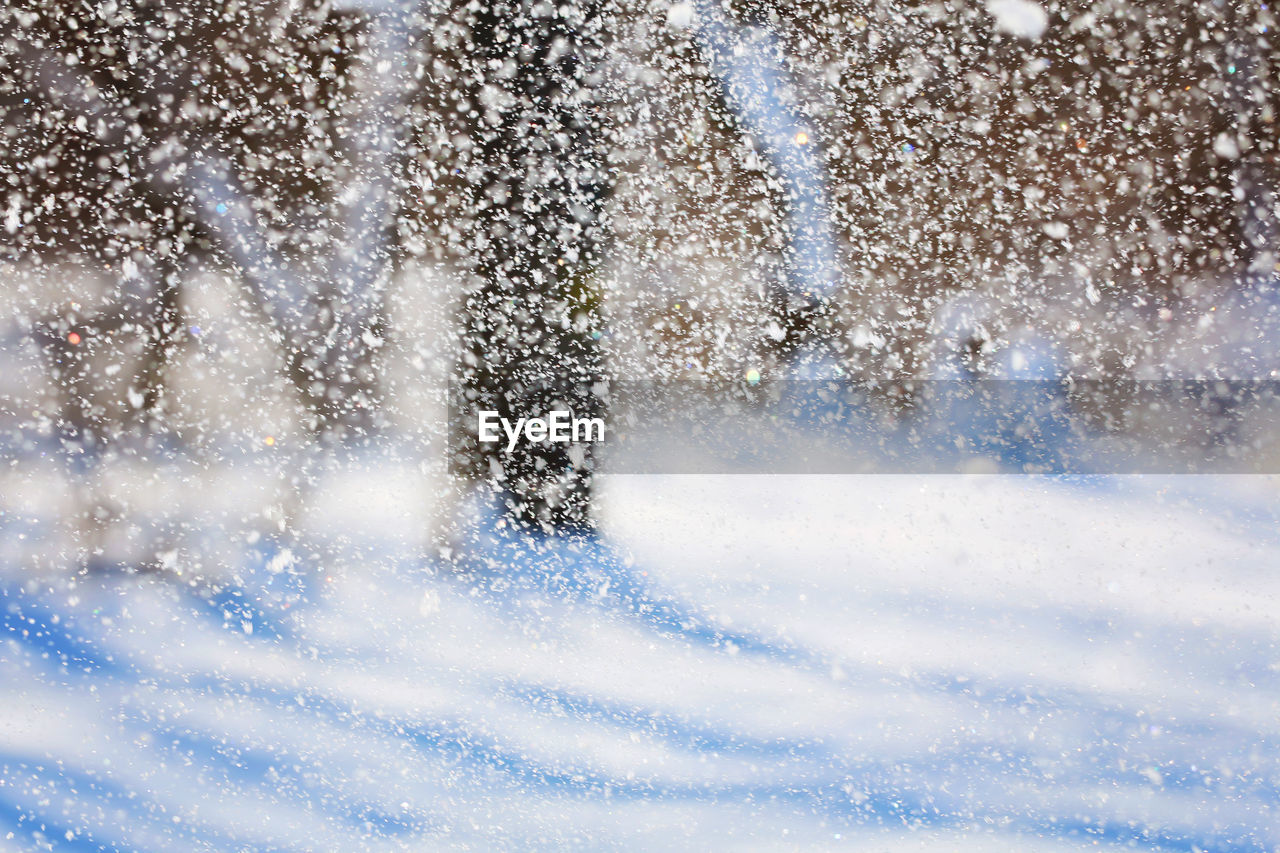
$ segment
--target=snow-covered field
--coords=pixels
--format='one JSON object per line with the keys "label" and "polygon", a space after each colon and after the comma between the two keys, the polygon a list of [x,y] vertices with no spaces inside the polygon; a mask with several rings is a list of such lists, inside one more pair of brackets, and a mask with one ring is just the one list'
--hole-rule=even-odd
{"label": "snow-covered field", "polygon": [[[636,574],[730,634],[763,638],[754,648],[713,640],[714,633],[671,636],[611,605],[569,607],[552,600],[534,617],[493,606],[439,566],[422,530],[443,510],[432,489],[401,464],[364,458],[330,466],[303,525],[321,556],[318,581],[298,605],[257,610],[231,586],[217,596],[167,575],[69,574],[22,561],[50,529],[36,502],[4,504],[3,643],[0,649],[0,847],[14,850],[690,849],[1023,850],[1111,849],[1270,850],[1280,845],[1280,588],[1274,478],[1128,477],[1077,479],[994,476],[741,477],[613,476],[604,486],[610,537],[633,555]],[[216,542],[201,557],[207,562],[249,561],[249,546]]]}

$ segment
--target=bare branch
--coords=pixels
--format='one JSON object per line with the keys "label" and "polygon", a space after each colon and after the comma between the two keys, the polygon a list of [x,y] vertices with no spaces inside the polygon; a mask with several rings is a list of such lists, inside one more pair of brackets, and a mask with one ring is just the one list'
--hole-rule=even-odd
{"label": "bare branch", "polygon": [[[241,274],[253,297],[282,333],[289,334],[298,324],[289,317],[289,306],[296,305],[298,284],[263,237],[255,219],[251,202],[236,178],[231,158],[219,153],[210,140],[153,146],[144,158],[145,178],[154,191],[190,202],[197,216]],[[91,80],[69,68],[56,54],[27,47],[23,57],[41,91],[57,106],[73,116],[73,125],[106,146],[121,147],[140,137],[142,132]]]}

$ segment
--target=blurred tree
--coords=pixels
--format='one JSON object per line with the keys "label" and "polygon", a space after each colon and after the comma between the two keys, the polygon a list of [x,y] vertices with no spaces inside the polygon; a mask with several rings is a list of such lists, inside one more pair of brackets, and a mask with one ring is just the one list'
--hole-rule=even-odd
{"label": "blurred tree", "polygon": [[[474,69],[469,90],[469,140],[476,153],[467,172],[476,214],[466,253],[481,282],[465,299],[460,374],[464,411],[493,410],[514,420],[560,409],[582,417],[600,414],[602,366],[598,343],[599,271],[607,238],[602,209],[610,187],[604,161],[608,130],[598,105],[606,27],[602,4],[589,0],[554,6],[541,0],[515,0],[468,7],[469,51]],[[477,443],[473,428],[459,431],[460,467],[500,482],[513,516],[548,527],[591,526],[591,458],[573,458],[567,444],[523,444],[510,454]]]}
{"label": "blurred tree", "polygon": [[[379,396],[375,358],[386,332],[382,302],[388,270],[405,253],[462,259],[480,282],[466,297],[461,375],[472,393],[514,413],[561,402],[588,415],[597,405],[599,313],[612,167],[625,160],[637,193],[623,204],[657,278],[682,250],[704,267],[719,255],[770,273],[769,256],[785,256],[787,180],[758,156],[742,103],[721,96],[715,51],[698,44],[695,3],[623,8],[606,3],[458,2],[447,8],[305,3],[20,0],[0,10],[0,182],[6,258],[25,262],[76,253],[116,272],[110,303],[64,304],[37,325],[64,397],[64,431],[74,445],[96,445],[147,420],[94,401],[93,339],[138,337],[142,410],[155,409],[166,353],[184,339],[176,289],[193,267],[213,261],[232,267],[269,320],[317,436],[359,436],[376,427]],[[700,7],[768,30],[824,145],[829,200],[849,272],[831,295],[842,311],[847,364],[878,372],[911,373],[935,307],[951,292],[977,290],[1019,315],[1052,286],[1108,308],[1121,326],[1213,281],[1274,270],[1277,94],[1273,12],[1262,4],[1104,0],[1022,4],[1040,27],[1013,29],[988,3],[754,0]],[[543,521],[585,519],[587,468],[554,448],[503,461],[468,447],[461,467],[488,477],[497,462],[522,515]],[[758,316],[711,317],[676,296],[681,315],[661,327],[683,338],[680,354],[719,348],[724,324],[768,329]],[[608,91],[610,63],[648,63],[659,72],[631,91]],[[649,111],[662,97],[674,104],[669,115]],[[626,58],[605,43],[635,48]]]}
{"label": "blurred tree", "polygon": [[24,260],[67,252],[105,263],[121,276],[116,300],[98,317],[50,317],[44,324],[64,337],[73,324],[81,337],[112,334],[122,325],[138,325],[156,342],[171,340],[176,272],[213,259],[229,263],[250,288],[256,305],[269,317],[288,357],[289,373],[310,411],[313,430],[324,436],[363,433],[374,425],[376,386],[371,361],[382,331],[381,286],[389,262],[399,101],[403,96],[408,16],[395,8],[372,15],[318,5],[302,9],[265,4],[105,3],[87,10],[75,4],[39,0],[7,7],[2,13],[11,30],[0,53],[0,86],[5,102],[3,180],[9,187],[10,256]]}

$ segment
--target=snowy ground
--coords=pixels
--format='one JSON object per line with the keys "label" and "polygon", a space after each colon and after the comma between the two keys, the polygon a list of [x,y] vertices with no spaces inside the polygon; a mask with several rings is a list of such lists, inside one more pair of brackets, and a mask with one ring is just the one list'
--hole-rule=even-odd
{"label": "snowy ground", "polygon": [[[1280,845],[1280,588],[1274,478],[789,477],[612,477],[604,489],[611,535],[633,553],[641,576],[710,619],[768,640],[757,650],[664,635],[608,606],[560,608],[553,601],[534,624],[493,608],[435,566],[414,521],[440,511],[431,488],[404,466],[362,458],[328,471],[304,519],[309,541],[323,552],[321,582],[299,606],[256,614],[165,576],[106,574],[70,578],[46,560],[23,560],[55,522],[30,479],[10,474],[5,494],[26,481],[25,504],[3,506],[3,643],[0,648],[0,848],[78,850],[469,849],[642,849],[1067,850],[1071,849],[1270,850]],[[200,557],[213,563],[246,560],[247,546],[220,542]]]}

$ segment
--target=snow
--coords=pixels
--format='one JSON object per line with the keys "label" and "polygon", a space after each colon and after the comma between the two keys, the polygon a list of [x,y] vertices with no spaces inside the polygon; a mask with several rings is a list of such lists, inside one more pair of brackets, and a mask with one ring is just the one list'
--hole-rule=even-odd
{"label": "snow", "polygon": [[997,27],[1000,31],[1022,39],[1037,40],[1043,35],[1048,26],[1048,14],[1040,3],[1029,0],[987,0],[986,9],[995,18]]}
{"label": "snow", "polygon": [[[536,623],[491,607],[384,529],[334,525],[349,494],[405,473],[365,460],[324,480],[309,540],[326,555],[324,580],[314,597],[275,618],[280,631],[247,634],[196,595],[160,577],[3,574],[6,625],[0,750],[10,845],[23,850],[39,835],[137,849],[310,847],[354,849],[428,845],[665,849],[850,845],[880,849],[1079,849],[1085,846],[1249,850],[1274,846],[1280,706],[1274,479],[1266,478],[790,477],[610,477],[603,488],[609,530],[657,589],[667,589],[716,622],[805,650],[808,661],[675,639],[611,609],[548,606]],[[23,514],[7,507],[11,528]]]}
{"label": "snow", "polygon": [[668,7],[666,21],[672,27],[678,29],[687,29],[692,26],[695,12],[692,3],[686,2],[673,3]]}
{"label": "snow", "polygon": [[[1259,851],[1280,849],[1279,466],[1280,284],[1277,269],[1274,9],[1265,4],[1122,0],[1075,9],[1032,0],[938,3],[585,2],[45,3],[0,12],[0,619],[0,850],[742,849]],[[604,403],[608,433],[632,438],[605,453],[460,452],[450,427],[460,395],[526,419],[524,389],[568,379],[572,408]],[[1134,442],[1175,441],[1169,460],[1256,472],[1251,476],[1117,476]],[[645,425],[628,382],[701,382]],[[521,532],[480,491],[486,479],[555,531]],[[1083,477],[994,475],[1064,463],[1100,472]],[[586,511],[599,511],[602,539],[580,536]],[[590,498],[578,471],[604,458]]]}
{"label": "snow", "polygon": [[1237,159],[1240,155],[1239,147],[1233,135],[1225,132],[1219,134],[1214,138],[1213,148],[1214,152],[1220,157],[1230,160]]}

